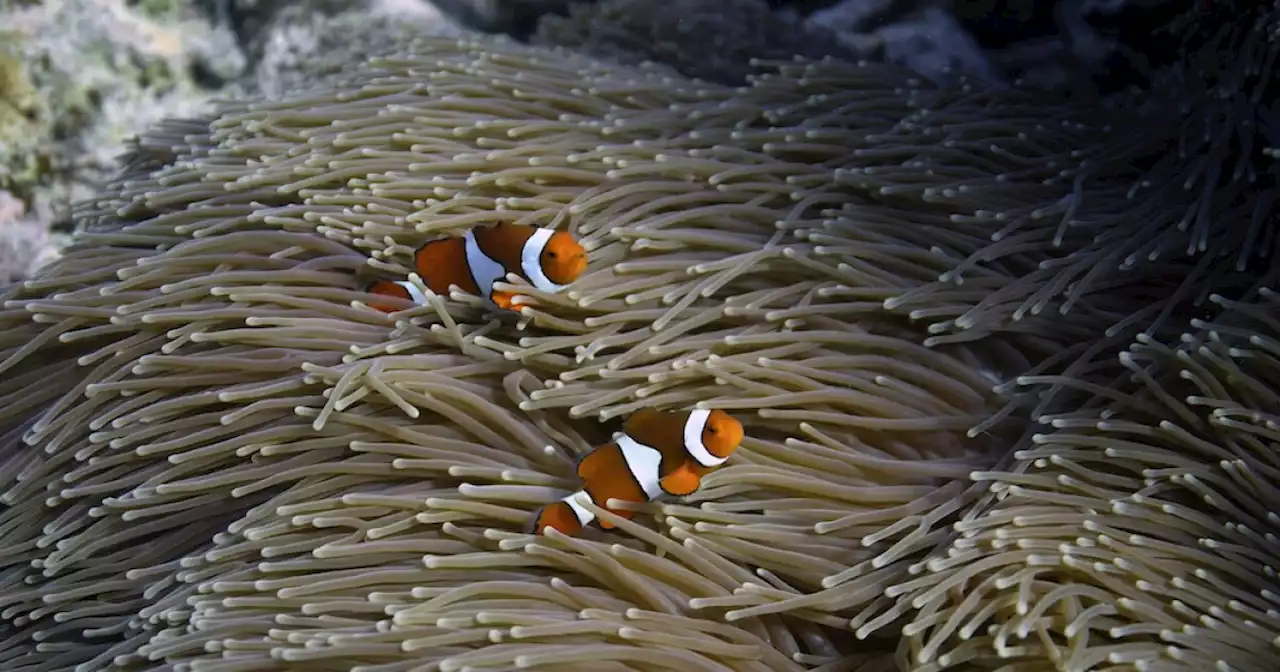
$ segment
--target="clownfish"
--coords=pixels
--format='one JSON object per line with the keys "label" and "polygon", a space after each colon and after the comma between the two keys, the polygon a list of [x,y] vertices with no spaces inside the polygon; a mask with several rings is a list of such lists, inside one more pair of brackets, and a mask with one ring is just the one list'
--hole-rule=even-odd
{"label": "clownfish", "polygon": [[[491,304],[506,310],[512,309],[514,293],[494,290],[494,283],[503,280],[508,273],[515,273],[538,290],[553,293],[577,279],[585,270],[587,261],[585,248],[568,232],[503,222],[492,226],[473,228],[463,236],[439,239],[427,242],[414,253],[414,267],[424,284],[437,294],[446,295],[452,285],[467,293],[481,297]],[[412,282],[380,279],[372,282],[364,289],[368,293],[405,299],[422,306],[427,303],[426,297]],[[371,306],[383,312],[392,313],[399,309],[385,303],[373,302]]]}
{"label": "clownfish", "polygon": [[[575,499],[584,496],[601,508],[611,499],[640,503],[654,500],[662,494],[685,496],[697,490],[703,476],[723,464],[738,447],[744,435],[741,423],[721,410],[701,410],[670,412],[647,409],[631,415],[626,421],[622,432],[613,442],[596,447],[581,458],[577,466],[577,474],[583,484],[583,489],[535,511],[527,532],[543,534],[546,528],[553,528],[567,535],[576,535],[596,517]],[[611,513],[630,519],[632,511],[608,509]],[[601,526],[609,530],[614,524],[601,520]]]}

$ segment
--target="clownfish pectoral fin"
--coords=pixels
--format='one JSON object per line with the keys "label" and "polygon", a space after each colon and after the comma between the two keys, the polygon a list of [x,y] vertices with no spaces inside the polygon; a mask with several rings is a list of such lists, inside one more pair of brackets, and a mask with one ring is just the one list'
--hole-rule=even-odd
{"label": "clownfish pectoral fin", "polygon": [[[621,518],[629,520],[633,518],[635,512],[627,509],[613,508],[607,504],[612,499],[616,499],[620,501],[636,501],[631,497],[624,496],[620,497],[611,496],[606,498],[602,495],[593,501],[599,502],[599,505],[607,511]],[[602,519],[598,519],[599,524],[603,529],[608,530],[614,529],[616,525],[608,520]],[[623,493],[616,493],[620,495]]]}
{"label": "clownfish pectoral fin", "polygon": [[505,310],[518,310],[518,306],[515,301],[517,294],[512,292],[493,290],[490,296],[491,301],[499,308]]}
{"label": "clownfish pectoral fin", "polygon": [[[368,284],[365,288],[366,293],[400,300],[409,304],[417,304],[406,283],[380,279]],[[369,306],[384,313],[393,313],[410,308],[412,305],[402,305],[400,301],[375,300],[367,302]]]}
{"label": "clownfish pectoral fin", "polygon": [[685,496],[693,493],[699,488],[701,477],[693,469],[691,463],[686,462],[659,480],[659,485],[665,493],[676,496]]}
{"label": "clownfish pectoral fin", "polygon": [[[617,516],[629,520],[633,517],[634,513],[633,511],[622,509],[614,509],[606,506],[602,508]],[[599,523],[602,528],[606,530],[614,529],[616,525],[609,521],[600,518]]]}
{"label": "clownfish pectoral fin", "polygon": [[562,533],[571,536],[577,536],[583,531],[583,525],[569,504],[563,501],[559,501],[544,506],[535,513],[530,526],[532,533],[542,535],[547,528],[553,528]]}

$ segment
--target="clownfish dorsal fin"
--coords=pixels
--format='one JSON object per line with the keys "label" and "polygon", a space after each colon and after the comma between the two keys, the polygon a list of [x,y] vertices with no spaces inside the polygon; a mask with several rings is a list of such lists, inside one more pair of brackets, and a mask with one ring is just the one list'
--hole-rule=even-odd
{"label": "clownfish dorsal fin", "polygon": [[652,408],[646,408],[635,412],[628,417],[624,423],[623,431],[640,443],[657,447],[656,442],[661,441],[664,426],[672,423],[671,413]]}

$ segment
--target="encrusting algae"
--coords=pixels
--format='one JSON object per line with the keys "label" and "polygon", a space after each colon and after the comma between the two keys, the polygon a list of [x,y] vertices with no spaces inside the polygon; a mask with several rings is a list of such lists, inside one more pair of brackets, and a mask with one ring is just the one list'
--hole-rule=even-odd
{"label": "encrusting algae", "polygon": [[[1137,208],[1115,190],[1136,185],[1171,128],[1117,110],[1045,105],[1028,93],[936,89],[895,68],[832,61],[755,63],[764,73],[741,88],[691,81],[655,65],[635,69],[503,42],[417,39],[313,88],[278,100],[228,103],[218,118],[171,121],[141,139],[120,180],[79,214],[85,229],[61,258],[6,294],[0,318],[0,521],[0,663],[6,670],[650,670],[1265,669],[1276,654],[1275,560],[1276,282],[1255,275],[1251,249],[1117,270],[1093,247]],[[608,504],[631,518],[576,500],[611,530],[527,535],[531,514],[581,487],[574,463],[644,409],[724,410],[743,424],[742,445],[688,497]],[[500,281],[494,288],[521,297],[515,313],[494,312],[473,294],[432,292],[413,271],[422,244],[500,223],[543,227],[579,238],[590,260],[585,273],[557,293]],[[362,288],[369,273],[411,282],[425,304],[387,315]],[[1228,232],[1254,210],[1161,193],[1162,213],[1211,211],[1212,232]],[[1179,340],[1182,302],[1159,287],[1197,268],[1207,313]],[[1092,255],[1099,270],[1082,278],[1060,270]],[[1259,256],[1277,243],[1264,235],[1251,243]]]}

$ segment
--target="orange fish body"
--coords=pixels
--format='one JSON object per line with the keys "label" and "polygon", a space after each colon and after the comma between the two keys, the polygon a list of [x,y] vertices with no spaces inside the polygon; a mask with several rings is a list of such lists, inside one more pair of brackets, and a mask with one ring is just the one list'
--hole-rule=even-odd
{"label": "orange fish body", "polygon": [[[741,442],[744,430],[739,422],[721,410],[697,410],[681,412],[667,412],[648,409],[630,415],[618,440],[593,449],[578,462],[577,472],[584,488],[538,510],[532,520],[531,531],[541,534],[549,527],[569,535],[577,535],[596,518],[578,499],[585,497],[602,509],[610,499],[640,503],[651,501],[664,494],[683,496],[698,490],[702,477],[724,463]],[[631,518],[632,511],[607,509],[620,517]],[[606,530],[615,527],[611,522],[599,521]]]}
{"label": "orange fish body", "polygon": [[[491,226],[472,229],[463,236],[429,241],[418,249],[414,258],[415,270],[429,289],[444,296],[455,286],[463,292],[481,297],[490,304],[503,309],[513,309],[514,294],[494,290],[494,282],[503,281],[508,273],[515,273],[541,292],[556,292],[579,277],[586,270],[586,249],[567,232],[515,224],[501,223]],[[418,305],[426,304],[426,297],[412,283],[405,281],[376,280],[365,289],[368,293],[397,298]],[[373,301],[370,305],[384,312],[394,312],[400,309],[392,302]]]}

